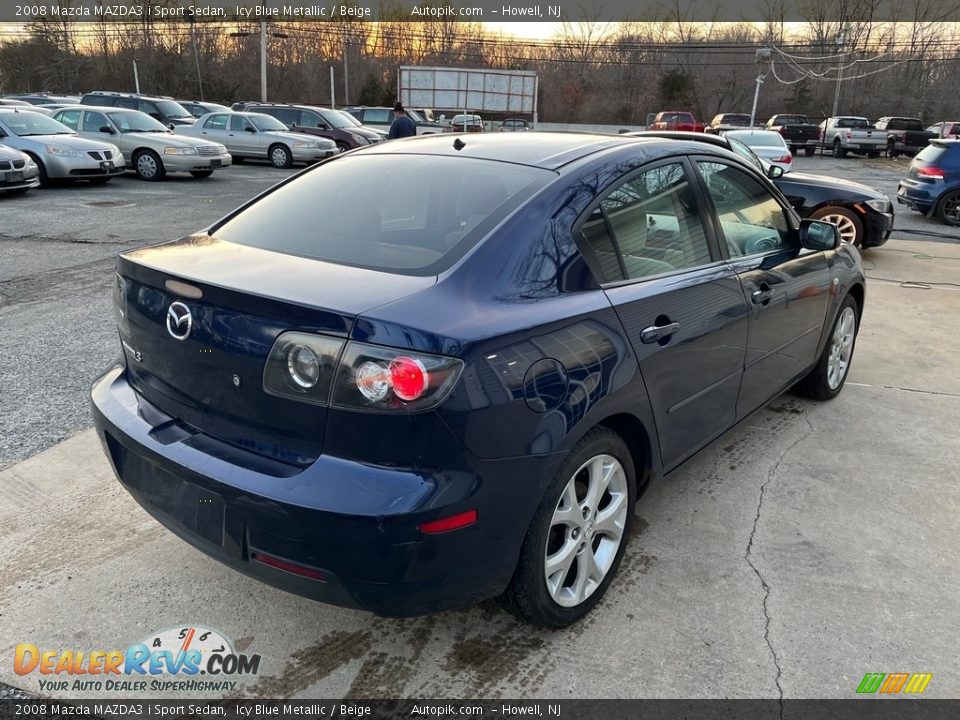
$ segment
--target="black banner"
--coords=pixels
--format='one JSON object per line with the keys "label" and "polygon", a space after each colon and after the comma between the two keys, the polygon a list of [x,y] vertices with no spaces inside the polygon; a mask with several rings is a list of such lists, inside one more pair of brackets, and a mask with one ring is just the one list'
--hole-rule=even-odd
{"label": "black banner", "polygon": [[21,718],[25,720],[56,720],[62,717],[188,719],[225,718],[232,720],[293,720],[305,718],[351,720],[402,720],[424,718],[451,720],[502,718],[509,720],[562,718],[574,720],[935,720],[960,717],[960,700],[932,700],[859,698],[848,700],[462,700],[227,700],[213,702],[197,700],[0,700],[0,718]]}

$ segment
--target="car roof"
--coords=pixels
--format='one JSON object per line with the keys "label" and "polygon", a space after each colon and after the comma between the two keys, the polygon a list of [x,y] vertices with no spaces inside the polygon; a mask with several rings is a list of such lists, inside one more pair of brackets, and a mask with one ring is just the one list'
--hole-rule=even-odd
{"label": "car roof", "polygon": [[646,137],[629,135],[596,133],[535,132],[526,134],[495,133],[460,135],[437,134],[420,136],[400,141],[380,144],[361,151],[360,154],[383,154],[387,153],[444,155],[466,157],[527,165],[554,170],[592,155],[615,148],[633,145],[663,145],[665,149],[675,146],[652,134]]}

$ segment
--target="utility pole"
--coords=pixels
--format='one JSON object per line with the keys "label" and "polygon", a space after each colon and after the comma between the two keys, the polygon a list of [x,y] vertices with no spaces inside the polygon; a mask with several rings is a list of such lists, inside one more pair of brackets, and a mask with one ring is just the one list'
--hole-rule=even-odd
{"label": "utility pole", "polygon": [[260,68],[261,92],[261,102],[267,103],[267,23],[263,20],[260,24],[261,48]]}
{"label": "utility pole", "polygon": [[[843,78],[843,59],[841,59],[839,66],[832,116],[835,117],[838,115],[838,111],[842,80]],[[842,55],[842,50],[845,45],[847,31],[845,27],[841,27],[836,39],[836,45],[841,51],[838,55]]]}
{"label": "utility pole", "polygon": [[[755,91],[750,119],[750,127],[752,128],[755,123],[760,88],[765,79],[766,75],[761,72],[758,72]],[[769,60],[772,54],[770,48],[759,48],[756,52],[756,63],[761,63]]]}
{"label": "utility pole", "polygon": [[133,58],[133,69],[135,84],[135,90],[136,94],[140,94],[140,86],[138,72],[138,60]]}
{"label": "utility pole", "polygon": [[198,83],[199,91],[199,97],[200,101],[204,101],[204,95],[198,51],[195,32],[195,19],[193,10],[188,7],[187,14],[187,18],[190,25],[192,43],[195,60]]}

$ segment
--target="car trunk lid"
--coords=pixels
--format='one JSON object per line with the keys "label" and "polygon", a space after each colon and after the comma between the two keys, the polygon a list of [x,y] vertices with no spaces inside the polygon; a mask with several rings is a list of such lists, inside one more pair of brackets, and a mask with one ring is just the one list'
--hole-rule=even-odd
{"label": "car trunk lid", "polygon": [[269,394],[263,390],[262,376],[266,359],[278,335],[290,329],[347,338],[357,315],[370,308],[392,301],[435,284],[434,276],[409,276],[344,266],[232,243],[207,235],[194,235],[179,241],[124,253],[117,260],[117,289],[118,317],[131,386],[148,402],[179,423],[234,446],[287,463],[304,466],[321,454],[327,408]]}

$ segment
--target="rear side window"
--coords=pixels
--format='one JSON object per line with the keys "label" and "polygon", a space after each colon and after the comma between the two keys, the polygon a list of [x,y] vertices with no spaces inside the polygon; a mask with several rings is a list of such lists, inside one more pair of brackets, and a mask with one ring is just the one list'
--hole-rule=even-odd
{"label": "rear side window", "polygon": [[205,121],[204,126],[205,128],[213,130],[226,130],[228,116],[224,114],[218,114],[210,117]]}
{"label": "rear side window", "polygon": [[324,164],[278,189],[213,230],[216,236],[233,242],[334,263],[413,275],[435,275],[451,266],[504,218],[557,175],[542,169],[483,160],[398,154],[382,155],[353,155]]}
{"label": "rear side window", "polygon": [[925,164],[936,164],[947,151],[947,149],[941,146],[931,144],[926,147],[916,155],[916,160]]}
{"label": "rear side window", "polygon": [[69,111],[64,111],[55,116],[57,120],[73,130],[78,130],[80,111],[74,110]]}
{"label": "rear side window", "polygon": [[388,123],[392,121],[390,109],[368,109],[363,112],[363,122],[368,123],[375,123],[379,124]]}

